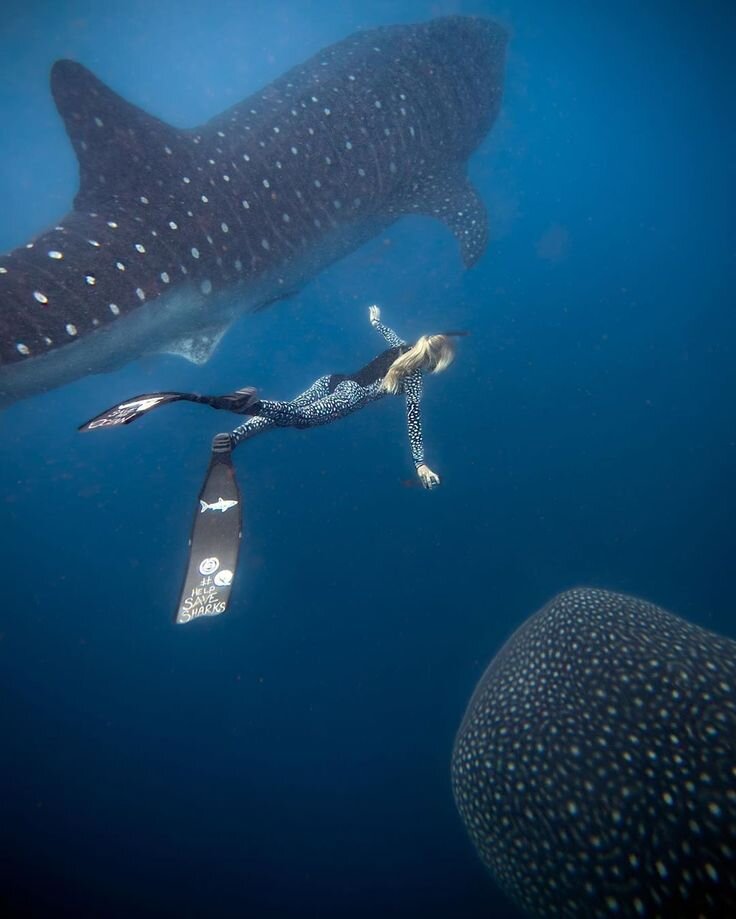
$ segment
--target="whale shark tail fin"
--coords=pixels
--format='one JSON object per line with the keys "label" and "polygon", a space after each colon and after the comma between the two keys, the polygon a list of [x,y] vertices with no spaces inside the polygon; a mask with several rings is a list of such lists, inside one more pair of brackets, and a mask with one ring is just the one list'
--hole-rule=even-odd
{"label": "whale shark tail fin", "polygon": [[[200,511],[195,513],[191,535],[189,556],[184,584],[174,619],[177,624],[187,623],[195,619],[219,615],[226,611],[237,566],[242,527],[241,496],[232,461],[232,441],[229,434],[218,434],[213,441],[210,461],[199,497]],[[225,513],[204,514],[204,507],[218,502],[231,503]]]}
{"label": "whale shark tail fin", "polygon": [[185,144],[183,133],[123,99],[81,64],[70,60],[59,60],[52,67],[50,81],[52,94],[77,156],[80,169],[80,187],[74,203],[77,210],[93,209],[96,203],[113,195],[125,201],[134,200],[139,207],[147,202],[146,190],[150,185],[150,170],[152,158],[164,161],[183,152]]}

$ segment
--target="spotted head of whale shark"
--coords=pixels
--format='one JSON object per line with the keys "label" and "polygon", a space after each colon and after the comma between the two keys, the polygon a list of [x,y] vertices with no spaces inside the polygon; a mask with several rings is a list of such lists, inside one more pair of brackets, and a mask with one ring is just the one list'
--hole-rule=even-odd
{"label": "spotted head of whale shark", "polygon": [[146,352],[171,351],[203,363],[235,317],[281,298],[405,214],[429,215],[443,221],[457,238],[465,266],[472,266],[487,246],[487,220],[483,204],[466,176],[466,160],[490,129],[500,107],[507,36],[503,28],[488,20],[449,16],[423,24],[382,28],[355,34],[325,50],[199,128],[181,131],[126,102],[77,62],[58,61],[51,71],[51,90],[79,161],[79,190],[71,210],[57,224],[0,259],[0,402],[13,401],[90,373],[115,368]]}
{"label": "spotted head of whale shark", "polygon": [[477,851],[500,885],[532,917],[697,917],[736,916],[736,642],[692,624],[646,601],[601,590],[577,589],[560,594],[516,631],[489,665],[471,700],[456,739],[452,763],[452,782],[456,803]]}

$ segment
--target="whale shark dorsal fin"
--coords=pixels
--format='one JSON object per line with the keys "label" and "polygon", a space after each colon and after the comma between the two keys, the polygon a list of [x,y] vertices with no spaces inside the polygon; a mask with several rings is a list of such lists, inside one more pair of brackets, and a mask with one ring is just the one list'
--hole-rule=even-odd
{"label": "whale shark dorsal fin", "polygon": [[52,67],[50,78],[51,91],[78,159],[80,171],[80,187],[74,203],[76,209],[93,209],[102,196],[107,200],[112,194],[124,199],[142,195],[152,158],[169,156],[182,143],[183,133],[128,102],[112,90],[81,64],[68,60],[59,60]]}
{"label": "whale shark dorsal fin", "polygon": [[486,209],[478,193],[466,176],[462,172],[442,177],[435,177],[427,188],[418,190],[410,205],[402,210],[403,214],[420,214],[436,218],[445,224],[451,231],[459,243],[463,262],[466,268],[472,267],[484,253],[488,243],[488,218]]}
{"label": "whale shark dorsal fin", "polygon": [[183,337],[168,343],[165,347],[161,349],[163,353],[179,356],[198,366],[206,365],[229,327],[228,325],[221,327],[214,327],[204,330],[196,335]]}

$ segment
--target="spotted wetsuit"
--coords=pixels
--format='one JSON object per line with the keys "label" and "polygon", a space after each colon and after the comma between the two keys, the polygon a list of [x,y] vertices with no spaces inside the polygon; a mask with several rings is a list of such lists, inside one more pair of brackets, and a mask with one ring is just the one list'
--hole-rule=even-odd
{"label": "spotted wetsuit", "polygon": [[[394,360],[411,348],[396,333],[378,321],[372,321],[372,325],[384,338],[390,347],[361,369],[351,374],[334,374],[321,377],[304,392],[291,401],[261,400],[258,414],[236,428],[231,434],[233,446],[274,426],[305,428],[326,424],[346,416],[387,395],[381,387],[382,380]],[[422,395],[422,370],[417,370],[402,379],[400,392],[405,395],[408,431],[412,457],[417,468],[424,463],[420,400]]]}

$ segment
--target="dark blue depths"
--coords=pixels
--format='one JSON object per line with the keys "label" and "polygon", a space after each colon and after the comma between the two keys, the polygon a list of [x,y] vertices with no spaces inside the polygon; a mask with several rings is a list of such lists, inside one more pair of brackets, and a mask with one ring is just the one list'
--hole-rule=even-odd
{"label": "dark blue depths", "polygon": [[[482,3],[347,4],[329,14],[318,4],[132,4],[109,13],[93,3],[27,4],[6,10],[0,35],[1,187],[0,247],[9,250],[63,213],[75,192],[76,164],[46,87],[48,67],[56,57],[76,57],[130,99],[177,126],[200,123],[323,46],[358,28],[458,12],[499,15],[512,31],[503,115],[469,167],[490,210],[493,242],[477,269],[464,273],[451,234],[430,220],[405,220],[322,275],[294,298],[237,324],[206,368],[153,356],[12,407],[0,417],[0,537],[3,548],[0,889],[15,914],[142,915],[362,916],[397,915],[513,916],[477,861],[453,806],[448,776],[452,740],[472,688],[492,655],[516,625],[558,591],[584,583],[635,594],[734,637],[732,602],[735,354],[733,189],[728,50],[734,23],[727,5],[654,4],[552,5],[528,1],[496,7]],[[183,570],[190,517],[212,436],[224,423],[205,408],[177,405],[121,431],[78,438],[75,425],[128,394],[164,387],[220,391],[251,383],[273,398],[289,397],[323,373],[353,369],[378,350],[365,307],[374,300],[403,337],[448,327],[472,329],[454,368],[425,385],[426,458],[444,480],[431,496],[415,486],[400,404],[387,400],[330,428],[269,433],[235,454],[245,498],[246,533],[232,610],[226,617],[176,630],[170,620]]]}

